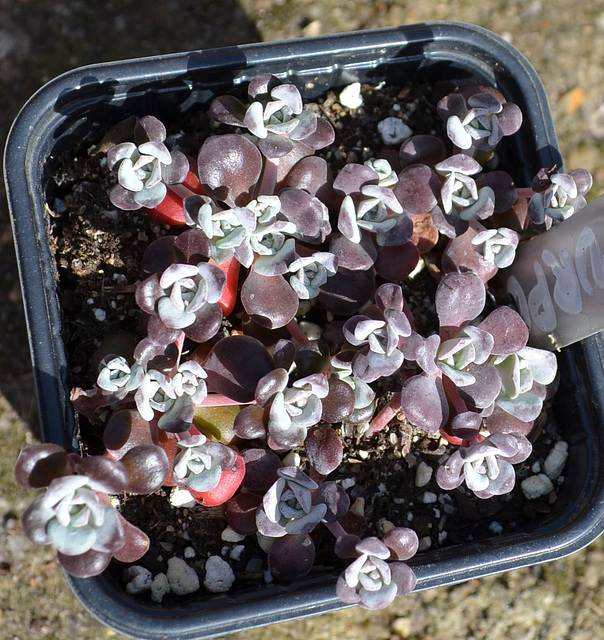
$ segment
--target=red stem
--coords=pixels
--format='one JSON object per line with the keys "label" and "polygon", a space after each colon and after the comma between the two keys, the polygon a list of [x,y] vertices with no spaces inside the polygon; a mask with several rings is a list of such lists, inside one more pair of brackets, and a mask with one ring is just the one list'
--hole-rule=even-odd
{"label": "red stem", "polygon": [[328,523],[324,522],[325,525],[329,531],[333,534],[336,539],[343,536],[348,535],[348,534],[339,522],[335,520],[335,522]]}
{"label": "red stem", "polygon": [[236,406],[241,405],[253,404],[254,401],[246,402],[236,401],[222,394],[217,393],[213,393],[206,396],[206,398],[200,403],[195,406],[202,407]]}
{"label": "red stem", "polygon": [[216,266],[226,274],[226,284],[222,295],[218,303],[222,309],[224,316],[228,316],[233,310],[237,300],[238,284],[240,268],[240,263],[234,256],[219,264],[210,258],[209,263]]}
{"label": "red stem", "polygon": [[169,188],[164,199],[160,204],[153,208],[144,208],[145,213],[152,219],[167,225],[186,225],[184,214],[182,198],[171,190]]}
{"label": "red stem", "polygon": [[367,437],[372,437],[384,428],[395,416],[401,408],[401,392],[399,392],[394,394],[390,400],[380,411],[371,422],[368,429],[363,436]]}
{"label": "red stem", "polygon": [[302,330],[294,317],[286,326],[287,330],[289,331],[295,341],[300,345],[308,343],[308,338]]}
{"label": "red stem", "polygon": [[535,192],[529,187],[524,187],[522,188],[517,188],[517,197],[520,198],[527,198],[529,199],[533,196]]}
{"label": "red stem", "polygon": [[256,198],[260,195],[273,195],[276,187],[279,163],[279,158],[271,159],[266,158],[264,161],[264,165],[261,178],[256,188]]}
{"label": "red stem", "polygon": [[463,399],[462,399],[456,386],[447,376],[443,375],[442,380],[445,393],[447,397],[452,404],[458,414],[460,413],[464,413],[468,411],[467,407]]}
{"label": "red stem", "polygon": [[199,195],[204,195],[205,193],[203,188],[198,177],[194,172],[190,170],[187,175],[185,179],[181,184],[186,188],[192,192]]}

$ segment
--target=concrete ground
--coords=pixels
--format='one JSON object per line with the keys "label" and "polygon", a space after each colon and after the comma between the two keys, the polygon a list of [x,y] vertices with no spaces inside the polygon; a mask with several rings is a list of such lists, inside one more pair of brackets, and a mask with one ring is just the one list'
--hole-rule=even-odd
{"label": "concrete ground", "polygon": [[[500,33],[525,54],[540,73],[549,96],[567,170],[583,166],[595,174],[598,194],[604,188],[604,0],[515,0],[487,1],[453,0],[413,2],[401,0],[168,0],[157,2],[125,0],[90,1],[0,0],[0,137],[3,141],[20,107],[39,86],[64,71],[89,63],[256,41],[265,41],[435,20],[469,21]],[[511,639],[596,640],[603,637],[604,611],[604,548],[599,540],[580,553],[553,563],[399,599],[385,611],[368,613],[357,608],[232,636],[237,640],[286,639],[393,640],[407,638],[430,640]],[[19,516],[31,498],[15,490],[11,468],[20,449],[38,438],[33,385],[6,204],[0,197],[0,482],[0,640],[72,638],[87,640],[119,636],[93,620],[71,596],[49,548],[34,548],[20,532]]]}

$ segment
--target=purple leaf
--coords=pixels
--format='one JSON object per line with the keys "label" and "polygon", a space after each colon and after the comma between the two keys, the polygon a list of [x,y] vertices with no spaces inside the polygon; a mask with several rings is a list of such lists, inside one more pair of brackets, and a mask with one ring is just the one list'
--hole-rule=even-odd
{"label": "purple leaf", "polygon": [[279,275],[271,276],[264,276],[252,271],[248,276],[241,288],[241,301],[245,310],[249,314],[253,321],[262,326],[272,329],[280,328],[288,324],[297,314],[299,301],[298,297],[285,278]]}
{"label": "purple leaf", "polygon": [[165,451],[161,447],[151,444],[143,444],[130,449],[121,459],[128,475],[127,492],[135,494],[149,494],[160,488],[164,482],[170,469],[170,464]]}
{"label": "purple leaf", "polygon": [[67,454],[61,446],[51,443],[45,443],[28,447],[21,452],[16,462],[13,470],[15,479],[22,488],[38,488],[48,486],[53,479],[73,472],[68,462]]}
{"label": "purple leaf", "polygon": [[227,134],[211,136],[205,140],[198,154],[198,164],[199,178],[206,193],[231,207],[238,206],[244,206],[251,200],[253,189],[258,181],[262,168],[262,157],[258,149],[251,141],[237,134]]}
{"label": "purple leaf", "polygon": [[300,160],[291,170],[288,175],[286,183],[288,187],[292,187],[306,191],[312,196],[320,198],[322,202],[327,202],[331,196],[332,190],[331,186],[333,182],[329,167],[325,159],[315,156],[309,156]]}
{"label": "purple leaf", "polygon": [[482,426],[482,419],[480,414],[470,411],[457,414],[451,422],[451,432],[454,436],[463,440],[472,440],[478,435]]}
{"label": "purple leaf", "polygon": [[485,286],[477,275],[469,273],[452,273],[444,276],[438,286],[435,296],[435,304],[441,327],[461,327],[478,316],[484,307],[486,296]]}
{"label": "purple leaf", "polygon": [[353,360],[353,374],[363,382],[370,383],[382,377],[386,377],[392,375],[402,366],[404,359],[403,353],[395,349],[390,355],[385,354],[376,353],[366,348],[356,354]]}
{"label": "purple leaf", "polygon": [[491,350],[492,355],[507,355],[515,353],[526,346],[529,336],[528,328],[520,315],[515,311],[508,307],[503,306],[496,309],[489,314],[485,320],[480,323],[479,327],[492,335],[494,339],[494,344]]}
{"label": "purple leaf", "polygon": [[245,105],[237,98],[233,96],[223,95],[214,99],[210,105],[209,112],[212,118],[227,125],[236,126],[243,126],[243,121],[246,111]]}
{"label": "purple leaf", "polygon": [[158,142],[163,142],[165,139],[167,134],[166,129],[162,122],[154,116],[148,115],[138,119],[134,127],[134,137],[137,144],[142,144],[149,141]]}
{"label": "purple leaf", "polygon": [[371,270],[344,274],[340,271],[328,279],[326,284],[321,287],[321,292],[319,296],[319,302],[329,311],[337,315],[352,315],[360,310],[372,297],[374,290],[374,276]]}
{"label": "purple leaf", "polygon": [[316,122],[316,128],[314,132],[303,140],[305,146],[313,150],[317,150],[325,148],[332,144],[335,139],[335,132],[330,122],[323,118],[318,118]]}
{"label": "purple leaf", "polygon": [[408,560],[417,553],[419,545],[419,540],[416,532],[409,528],[403,527],[395,527],[385,534],[382,539],[383,543],[390,549],[395,559],[402,561]]}
{"label": "purple leaf", "polygon": [[469,399],[472,405],[478,409],[484,409],[492,405],[498,395],[501,388],[501,378],[498,371],[492,364],[486,362],[479,365],[473,363],[467,366],[464,371],[474,376],[476,382],[459,389],[461,395],[465,400]]}
{"label": "purple leaf", "polygon": [[57,556],[60,563],[67,573],[75,577],[82,578],[92,577],[101,574],[107,567],[112,557],[112,553],[91,550],[79,555],[72,556],[57,552]]}
{"label": "purple leaf", "polygon": [[150,546],[150,541],[147,535],[137,527],[128,522],[119,512],[118,517],[121,523],[124,532],[125,542],[121,549],[113,554],[116,560],[125,563],[132,563],[137,561],[146,553]]}
{"label": "purple leaf", "polygon": [[345,382],[335,377],[330,377],[328,381],[329,387],[329,392],[327,396],[322,399],[322,412],[321,419],[326,422],[331,423],[336,423],[345,420],[352,414],[355,404],[355,393],[351,386]]}
{"label": "purple leaf", "polygon": [[411,242],[406,243],[398,246],[388,246],[380,247],[375,263],[376,272],[383,278],[391,282],[403,281],[415,268],[419,261],[420,253],[416,245]]}
{"label": "purple leaf", "polygon": [[121,461],[115,461],[103,456],[86,456],[78,461],[77,465],[79,474],[87,476],[93,481],[93,488],[108,493],[118,493],[125,492],[129,486],[128,472]]}
{"label": "purple leaf", "polygon": [[123,409],[115,412],[111,415],[106,424],[103,433],[103,442],[106,449],[115,457],[119,459],[130,449],[141,444],[156,444],[158,435],[156,426],[142,419],[138,411],[134,410]]}
{"label": "purple leaf", "polygon": [[326,476],[337,468],[342,461],[343,455],[343,447],[339,436],[335,429],[327,427],[313,427],[308,431],[305,443],[305,449],[312,467],[321,475]]}
{"label": "purple leaf", "polygon": [[517,190],[512,178],[507,172],[501,171],[491,171],[483,173],[476,177],[476,183],[479,189],[486,186],[490,187],[493,191],[495,195],[495,204],[494,213],[502,213],[506,211],[515,204],[517,197]]}
{"label": "purple leaf", "polygon": [[296,236],[307,242],[322,242],[331,231],[328,219],[327,207],[319,199],[300,189],[290,187],[278,192],[281,203],[281,213],[290,221],[296,225]]}
{"label": "purple leaf", "polygon": [[447,401],[440,378],[434,378],[419,374],[407,380],[401,389],[401,407],[407,418],[413,425],[431,432],[438,431],[446,422],[449,413]]}
{"label": "purple leaf", "polygon": [[491,414],[485,418],[485,424],[488,431],[492,434],[501,433],[506,434],[510,434],[514,433],[519,435],[528,436],[532,430],[533,426],[533,421],[524,422],[506,412],[498,406],[495,406]]}
{"label": "purple leaf", "polygon": [[310,536],[306,533],[300,534],[290,534],[275,540],[268,551],[268,560],[271,573],[277,578],[283,580],[292,580],[306,575],[311,569],[314,563],[315,555],[315,546]]}
{"label": "purple leaf", "polygon": [[338,268],[353,271],[365,271],[371,268],[377,256],[377,251],[375,246],[367,234],[362,234],[359,244],[350,240],[344,235],[336,233],[332,236],[328,250],[336,256]]}
{"label": "purple leaf", "polygon": [[362,186],[369,184],[377,184],[379,180],[378,174],[371,168],[359,164],[349,163],[342,168],[335,179],[333,185],[334,190],[338,191],[346,195],[360,193]]}
{"label": "purple leaf", "polygon": [[445,159],[446,151],[444,142],[437,136],[420,134],[409,137],[402,144],[399,151],[400,161],[403,168],[413,164],[424,164],[432,167],[438,163]]}
{"label": "purple leaf", "polygon": [[348,512],[350,505],[350,498],[344,489],[335,482],[328,481],[322,483],[317,492],[315,498],[316,502],[328,506],[324,518],[325,523],[332,523],[338,521]]}
{"label": "purple leaf", "polygon": [[266,435],[265,412],[262,407],[255,405],[250,405],[242,408],[235,418],[233,426],[233,431],[236,436],[245,439],[254,439]]}
{"label": "purple leaf", "polygon": [[205,304],[202,308],[195,312],[195,321],[184,329],[185,336],[190,339],[200,344],[206,342],[216,335],[221,327],[223,316],[222,308],[217,304]]}
{"label": "purple leaf", "polygon": [[256,401],[259,406],[264,407],[270,403],[275,394],[283,391],[287,386],[289,379],[287,369],[279,368],[271,371],[261,378],[256,386],[255,397]]}
{"label": "purple leaf", "polygon": [[392,581],[397,587],[397,596],[405,596],[412,592],[415,587],[417,582],[417,578],[413,570],[409,566],[402,562],[390,563],[390,566]]}
{"label": "purple leaf", "polygon": [[209,391],[223,394],[238,402],[250,402],[254,400],[254,395],[257,383],[265,375],[273,369],[273,363],[263,344],[255,338],[237,335],[224,338],[218,341],[211,350],[203,365],[208,375],[206,382]]}
{"label": "purple leaf", "polygon": [[412,215],[419,215],[430,212],[437,204],[437,198],[441,188],[441,183],[435,172],[427,166],[422,164],[413,164],[403,169],[399,175],[399,181],[394,185],[393,190],[395,195],[405,211]]}
{"label": "purple leaf", "polygon": [[242,484],[248,491],[257,492],[266,492],[270,487],[278,478],[277,471],[281,466],[281,462],[279,458],[272,450],[263,448],[253,448],[244,450],[241,454],[245,463],[245,475]]}
{"label": "purple leaf", "polygon": [[262,496],[250,492],[246,492],[237,495],[227,503],[225,516],[228,524],[233,530],[242,535],[249,535],[257,531],[256,516],[259,507],[262,503]]}

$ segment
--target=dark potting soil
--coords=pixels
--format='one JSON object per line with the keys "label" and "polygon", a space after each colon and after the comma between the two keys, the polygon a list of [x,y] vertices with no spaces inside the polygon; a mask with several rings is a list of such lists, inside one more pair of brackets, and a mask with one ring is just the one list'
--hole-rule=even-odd
{"label": "dark potting soil", "polygon": [[[134,291],[141,278],[141,258],[150,241],[176,231],[153,221],[142,212],[115,211],[106,194],[113,181],[102,155],[94,145],[79,148],[49,159],[46,190],[50,236],[56,258],[64,336],[73,387],[91,388],[95,380],[95,353],[101,342],[114,333],[129,334],[138,342],[141,313],[134,302]],[[366,439],[357,427],[345,424],[338,427],[346,450],[343,464],[333,475],[347,490],[352,500],[361,499],[367,520],[366,535],[379,535],[384,521],[413,528],[420,537],[422,550],[487,539],[510,531],[530,531],[549,511],[557,493],[532,501],[526,499],[519,485],[545,458],[560,438],[554,420],[544,411],[532,431],[533,453],[527,461],[517,466],[517,487],[508,495],[482,500],[463,487],[445,493],[432,478],[423,486],[416,486],[417,467],[422,461],[434,470],[450,446],[437,435],[417,431],[400,414],[376,436]],[[209,555],[221,555],[231,563],[240,584],[265,583],[266,560],[253,535],[238,543],[225,543],[220,536],[226,525],[223,507],[174,508],[168,500],[168,488],[149,496],[120,496],[120,508],[125,517],[150,535],[151,550],[137,563],[156,573],[167,571],[167,560],[189,548],[187,562],[202,574],[204,562]],[[388,116],[400,117],[416,133],[443,134],[443,124],[435,113],[434,104],[453,87],[445,83],[441,86],[363,87],[364,106],[354,112],[340,105],[334,92],[312,105],[333,123],[337,139],[331,147],[318,153],[329,161],[335,175],[345,162],[362,162],[377,155],[383,147],[376,124]],[[432,304],[435,280],[426,268],[412,280],[401,284],[417,322],[423,328],[437,325]],[[174,122],[165,122],[171,138],[185,153],[194,156],[210,128],[203,108]],[[92,421],[79,417],[82,451],[92,453],[102,453],[102,419]],[[316,569],[334,566],[333,536],[320,526],[315,531],[317,554]],[[237,308],[229,320],[235,326],[240,315]],[[429,261],[439,265],[436,249]],[[387,402],[389,392],[386,385],[381,403]],[[120,575],[119,563],[113,567]]]}

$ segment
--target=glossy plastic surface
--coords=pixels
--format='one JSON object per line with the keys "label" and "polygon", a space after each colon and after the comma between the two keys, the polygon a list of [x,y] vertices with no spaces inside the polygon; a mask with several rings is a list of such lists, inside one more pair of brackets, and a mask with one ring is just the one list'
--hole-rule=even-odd
{"label": "glossy plastic surface", "polygon": [[[528,185],[539,167],[561,164],[547,100],[539,78],[524,57],[502,39],[479,27],[452,23],[435,23],[301,40],[186,53],[76,69],[50,82],[31,98],[13,125],[6,148],[5,174],[21,276],[44,438],[70,447],[74,439],[74,421],[66,378],[66,363],[56,293],[55,268],[48,249],[42,181],[44,164],[75,139],[87,139],[127,114],[164,116],[197,108],[232,85],[247,82],[255,73],[268,71],[297,83],[307,98],[319,95],[331,87],[342,87],[354,81],[391,82],[449,79],[462,83],[478,82],[497,87],[507,98],[519,104],[526,117],[522,128],[501,151],[525,162],[515,164],[513,177],[518,185]],[[593,541],[604,529],[604,441],[602,428],[604,407],[603,338],[597,335],[560,353],[561,384],[554,407],[570,449],[567,477],[549,518],[513,535],[501,535],[482,542],[426,552],[414,558],[419,590],[444,585],[568,555]],[[342,608],[334,594],[336,574],[316,574],[290,585],[272,585],[261,588],[242,588],[228,595],[195,595],[183,602],[167,602],[161,605],[125,594],[108,571],[97,579],[67,579],[85,607],[105,624],[125,635],[153,640],[164,638],[206,638],[248,628]]]}

